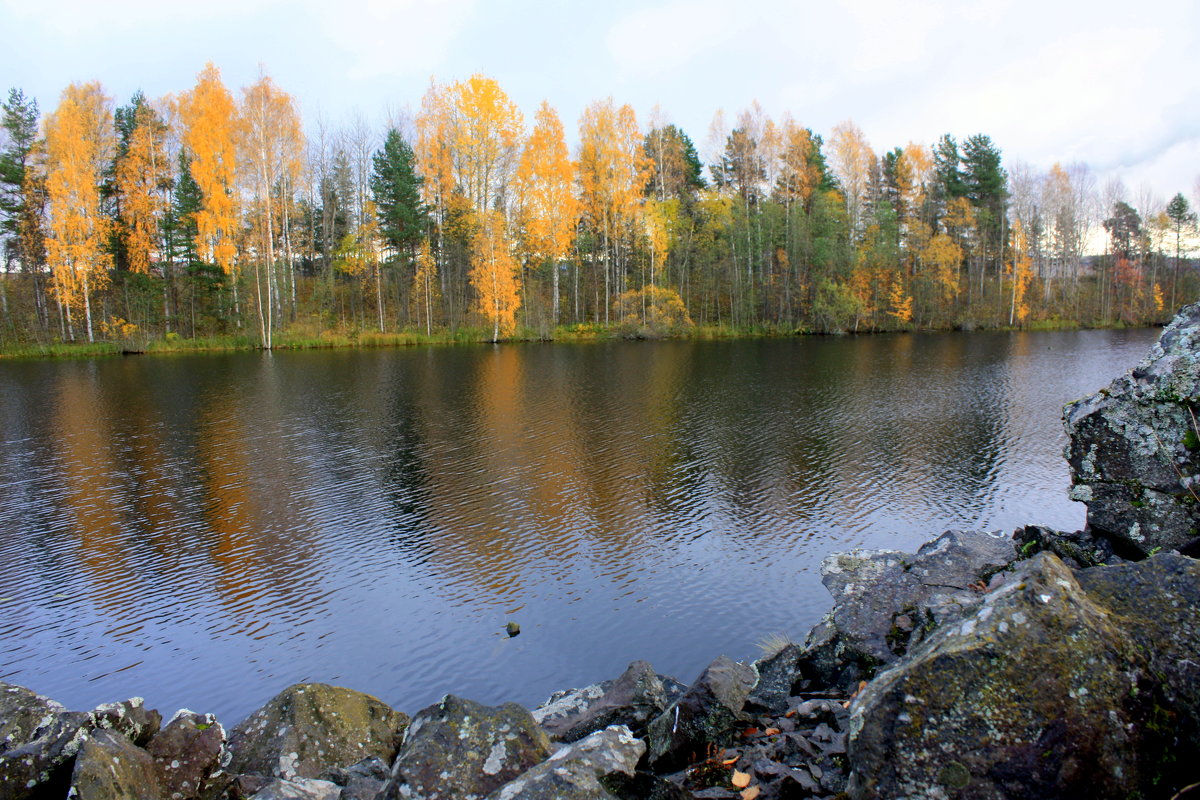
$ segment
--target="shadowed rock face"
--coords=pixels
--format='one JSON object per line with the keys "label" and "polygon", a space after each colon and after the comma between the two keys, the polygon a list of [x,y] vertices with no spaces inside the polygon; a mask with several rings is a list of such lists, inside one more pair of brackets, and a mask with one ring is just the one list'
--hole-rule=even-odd
{"label": "shadowed rock face", "polygon": [[1114,539],[1132,555],[1146,555],[1160,549],[1195,549],[1200,531],[1200,411],[1200,303],[1184,306],[1139,366],[1100,391],[1064,407],[1064,422],[1070,440],[1066,453],[1073,477],[1071,497],[1088,505],[1088,527]]}
{"label": "shadowed rock face", "polygon": [[1186,665],[1200,661],[1200,563],[1186,557],[1161,555],[1136,564],[1089,569],[1076,575],[1051,553],[1040,553],[1022,564],[969,615],[934,632],[910,657],[875,678],[852,705],[850,758],[853,769],[849,790],[853,798],[1040,797],[1119,798],[1161,795],[1164,788],[1178,783],[1176,752],[1196,752],[1196,673]]}

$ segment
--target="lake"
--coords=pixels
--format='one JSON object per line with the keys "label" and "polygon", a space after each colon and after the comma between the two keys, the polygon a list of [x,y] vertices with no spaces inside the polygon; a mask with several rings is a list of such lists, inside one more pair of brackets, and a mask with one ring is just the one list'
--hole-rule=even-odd
{"label": "lake", "polygon": [[[1157,330],[1023,333],[959,333],[701,342],[624,342],[225,354],[0,363],[0,681],[22,684],[78,709],[139,694],[167,715],[180,707],[215,713],[230,726],[291,682],[324,681],[366,691],[411,714],[449,691],[484,702],[538,703],[554,690],[616,676],[635,658],[689,683],[715,655],[752,659],[770,634],[801,639],[831,604],[819,580],[819,562],[831,552],[860,546],[911,549],[948,528],[1011,529],[1030,522],[1074,531],[1084,523],[1084,508],[1068,500],[1061,405],[1105,385],[1144,356]],[[520,623],[519,637],[504,634],[507,621]]]}

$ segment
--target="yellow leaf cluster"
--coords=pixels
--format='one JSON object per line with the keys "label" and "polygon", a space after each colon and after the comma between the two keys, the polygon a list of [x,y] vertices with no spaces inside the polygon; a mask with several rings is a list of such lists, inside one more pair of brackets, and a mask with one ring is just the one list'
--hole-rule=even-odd
{"label": "yellow leaf cluster", "polygon": [[210,62],[199,74],[194,88],[180,97],[178,103],[179,115],[183,126],[182,139],[191,159],[190,166],[191,174],[202,194],[202,207],[195,215],[197,229],[196,248],[203,258],[216,265],[228,274],[233,271],[238,229],[238,218],[235,185],[237,174],[237,144],[239,136],[239,115],[232,96],[221,81],[219,70]]}
{"label": "yellow leaf cluster", "polygon": [[482,212],[472,240],[471,266],[468,277],[476,292],[479,311],[493,328],[493,340],[498,340],[502,334],[509,335],[515,330],[516,313],[520,306],[518,275],[518,265],[512,254],[511,246],[505,231],[503,215],[496,211]]}
{"label": "yellow leaf cluster", "polygon": [[611,98],[588,105],[580,120],[580,153],[578,165],[584,215],[598,229],[613,232],[633,219],[652,171],[653,163],[644,153],[635,114],[630,105],[616,106]]}
{"label": "yellow leaf cluster", "polygon": [[569,156],[561,121],[552,107],[544,102],[537,113],[534,127],[522,151],[517,171],[517,194],[518,216],[523,248],[529,256],[555,261],[564,258],[569,253],[575,238],[580,203],[574,193],[575,167]]}
{"label": "yellow leaf cluster", "polygon": [[133,130],[130,136],[126,152],[116,165],[115,178],[117,189],[121,197],[120,214],[130,271],[144,274],[148,273],[156,247],[158,227],[169,204],[162,187],[169,186],[172,177],[171,162],[167,152],[168,127],[148,104],[142,104],[136,109]]}
{"label": "yellow leaf cluster", "polygon": [[112,127],[111,101],[97,81],[85,84],[71,84],[63,93],[58,107],[45,121],[46,186],[49,202],[50,236],[47,242],[47,255],[53,278],[53,287],[60,302],[69,307],[89,309],[91,293],[107,285],[111,257],[106,250],[111,221],[101,212],[100,187],[104,167],[109,161],[115,137]]}

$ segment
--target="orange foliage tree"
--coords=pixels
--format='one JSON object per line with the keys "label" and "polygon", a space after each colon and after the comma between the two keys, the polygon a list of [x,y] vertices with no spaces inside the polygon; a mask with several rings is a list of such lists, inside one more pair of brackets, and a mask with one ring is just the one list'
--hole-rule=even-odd
{"label": "orange foliage tree", "polygon": [[560,300],[558,262],[567,256],[575,240],[580,205],[574,190],[575,166],[569,156],[560,119],[554,109],[544,101],[536,116],[534,128],[522,151],[517,171],[517,214],[522,248],[527,256],[549,263],[552,275],[552,323],[558,324]]}
{"label": "orange foliage tree", "polygon": [[84,84],[71,84],[63,93],[58,107],[45,121],[46,163],[46,185],[49,202],[50,237],[47,241],[48,262],[51,269],[54,293],[70,324],[72,308],[84,311],[88,341],[94,341],[91,295],[108,284],[111,257],[106,248],[111,225],[109,218],[101,212],[100,187],[104,170],[111,158],[115,137],[112,124],[112,102],[97,81]]}
{"label": "orange foliage tree", "polygon": [[653,164],[644,152],[634,111],[628,104],[617,108],[612,98],[588,105],[580,120],[580,151],[578,167],[584,217],[593,229],[601,234],[603,245],[605,300],[605,322],[608,323],[612,283],[616,279],[618,291],[623,290],[624,266],[620,261],[623,251],[617,246],[632,224],[646,185],[650,178]]}
{"label": "orange foliage tree", "polygon": [[501,334],[510,335],[515,329],[516,313],[520,307],[518,276],[518,265],[512,254],[511,246],[506,234],[503,216],[497,211],[481,212],[472,243],[471,266],[469,278],[478,298],[478,309],[493,327],[493,341],[499,340]]}
{"label": "orange foliage tree", "polygon": [[182,140],[190,158],[189,170],[201,193],[201,208],[193,215],[197,231],[195,246],[199,256],[228,274],[234,273],[239,223],[235,190],[239,125],[237,109],[233,98],[222,82],[219,71],[211,62],[198,74],[195,88],[180,96],[178,106],[182,127]]}
{"label": "orange foliage tree", "polygon": [[120,222],[130,270],[142,274],[148,273],[158,246],[158,234],[160,225],[169,205],[169,191],[173,177],[171,160],[168,154],[167,139],[170,133],[169,127],[149,103],[141,102],[136,105],[133,117],[134,128],[130,134],[126,151],[117,161],[115,171],[116,188],[121,198]]}

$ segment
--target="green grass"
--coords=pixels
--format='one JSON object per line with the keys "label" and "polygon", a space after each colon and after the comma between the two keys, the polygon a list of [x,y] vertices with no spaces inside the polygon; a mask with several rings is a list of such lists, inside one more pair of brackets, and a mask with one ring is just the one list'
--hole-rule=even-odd
{"label": "green grass", "polygon": [[[9,343],[0,345],[0,359],[84,358],[141,353],[161,354],[261,350],[256,330],[243,333],[185,339],[173,333],[162,338],[148,339],[136,336],[128,340],[95,342]],[[313,324],[297,323],[288,329],[275,333],[272,349],[283,350],[350,348],[387,348],[416,346],[477,344],[491,342],[491,329],[465,328],[435,331],[427,334],[422,329],[383,333],[367,330],[323,330]],[[548,335],[531,328],[522,328],[505,340],[511,342],[553,341],[558,342],[610,341],[631,338],[650,338],[700,340],[760,339],[810,334],[812,330],[780,325],[733,326],[709,324],[658,334],[619,324],[585,323],[559,326]],[[1052,319],[1030,323],[1023,329],[1036,331],[1078,329],[1080,324],[1070,320]],[[1017,330],[1005,326],[999,330]]]}

